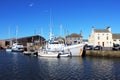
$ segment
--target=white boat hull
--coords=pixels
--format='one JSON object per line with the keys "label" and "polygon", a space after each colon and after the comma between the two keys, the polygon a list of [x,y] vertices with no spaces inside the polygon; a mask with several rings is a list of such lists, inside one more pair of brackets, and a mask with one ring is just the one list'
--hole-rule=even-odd
{"label": "white boat hull", "polygon": [[49,52],[44,51],[40,50],[42,51],[38,51],[38,56],[43,57],[57,57],[58,55],[58,53],[56,52],[51,52],[53,51]]}
{"label": "white boat hull", "polygon": [[66,52],[70,51],[73,57],[74,56],[82,56],[83,50],[83,45],[81,44],[77,44],[79,45],[73,45],[65,47],[64,48],[65,53]]}
{"label": "white boat hull", "polygon": [[6,52],[12,52],[12,49],[6,49]]}
{"label": "white boat hull", "polygon": [[78,45],[64,46],[63,51],[48,51],[44,49],[42,49],[38,50],[38,56],[43,57],[62,57],[75,56],[82,56],[83,48],[83,44],[76,44]]}

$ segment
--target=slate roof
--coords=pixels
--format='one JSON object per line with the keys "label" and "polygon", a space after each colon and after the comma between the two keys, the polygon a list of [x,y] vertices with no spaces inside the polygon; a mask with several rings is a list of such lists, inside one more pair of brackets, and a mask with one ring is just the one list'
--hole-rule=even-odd
{"label": "slate roof", "polygon": [[82,35],[80,34],[72,33],[71,35],[65,36],[68,37],[82,37]]}
{"label": "slate roof", "polygon": [[107,29],[94,29],[94,32],[101,33],[108,33],[111,32]]}
{"label": "slate roof", "polygon": [[120,34],[112,34],[113,39],[120,39]]}

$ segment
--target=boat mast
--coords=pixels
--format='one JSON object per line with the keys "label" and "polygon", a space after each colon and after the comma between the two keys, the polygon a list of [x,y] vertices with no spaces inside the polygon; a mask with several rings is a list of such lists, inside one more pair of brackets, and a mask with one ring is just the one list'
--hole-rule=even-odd
{"label": "boat mast", "polygon": [[62,37],[62,23],[60,26],[60,37]]}
{"label": "boat mast", "polygon": [[9,40],[8,38],[9,44],[9,46],[11,46],[10,39],[10,28],[9,26],[8,32],[8,36]]}
{"label": "boat mast", "polygon": [[52,28],[51,16],[51,8],[50,11],[50,41],[54,40],[53,39]]}
{"label": "boat mast", "polygon": [[18,32],[18,25],[16,28],[16,42],[17,44],[17,40]]}

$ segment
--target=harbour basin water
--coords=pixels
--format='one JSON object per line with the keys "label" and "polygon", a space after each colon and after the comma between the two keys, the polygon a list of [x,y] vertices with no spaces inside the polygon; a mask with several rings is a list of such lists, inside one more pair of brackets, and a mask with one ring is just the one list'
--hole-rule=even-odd
{"label": "harbour basin water", "polygon": [[22,53],[10,52],[0,51],[0,80],[119,80],[120,78],[120,58],[106,58],[100,57],[94,58],[96,57],[87,57],[81,58],[83,57],[78,57],[66,58],[68,57],[62,58],[50,58],[31,56],[27,56]]}

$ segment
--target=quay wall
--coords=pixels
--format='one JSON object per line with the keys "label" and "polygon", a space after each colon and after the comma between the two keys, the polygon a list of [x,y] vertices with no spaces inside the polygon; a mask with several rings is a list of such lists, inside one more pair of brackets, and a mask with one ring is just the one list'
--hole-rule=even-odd
{"label": "quay wall", "polygon": [[86,50],[86,52],[85,50],[83,54],[85,54],[85,56],[89,56],[100,57],[120,57],[120,51],[108,51],[96,50]]}

